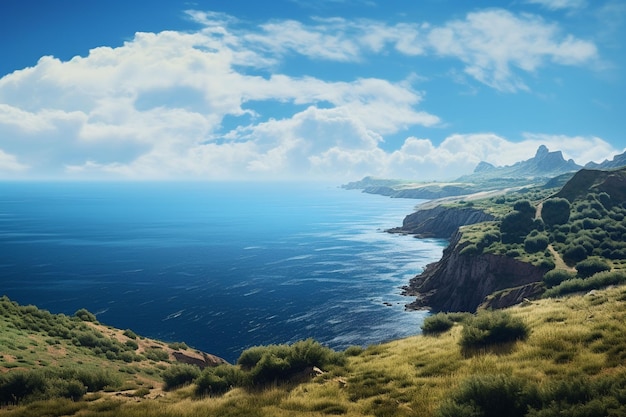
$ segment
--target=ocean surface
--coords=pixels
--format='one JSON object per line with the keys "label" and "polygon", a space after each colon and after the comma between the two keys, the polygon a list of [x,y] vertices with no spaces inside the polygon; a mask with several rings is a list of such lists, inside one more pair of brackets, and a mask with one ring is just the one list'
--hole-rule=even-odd
{"label": "ocean surface", "polygon": [[0,293],[22,304],[34,304],[55,313],[71,314],[83,307],[95,313],[103,323],[166,341],[181,341],[234,362],[245,348],[255,345],[292,342],[311,337],[337,350],[353,345],[365,346],[418,333],[426,312],[405,311],[404,305],[412,300],[401,295],[401,288],[428,263],[438,260],[447,242],[389,234],[383,230],[401,225],[404,216],[412,212],[417,200],[394,199],[341,189],[334,185],[307,184],[181,183],[45,183],[17,182],[0,184]]}

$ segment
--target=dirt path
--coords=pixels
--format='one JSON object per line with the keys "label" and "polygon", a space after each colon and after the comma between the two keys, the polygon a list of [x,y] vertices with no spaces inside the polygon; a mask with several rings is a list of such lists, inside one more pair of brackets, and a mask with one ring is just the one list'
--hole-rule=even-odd
{"label": "dirt path", "polygon": [[563,269],[572,272],[576,272],[575,268],[571,267],[568,266],[564,261],[561,256],[554,248],[552,244],[548,244],[548,249],[552,255],[554,259],[555,265],[555,269]]}

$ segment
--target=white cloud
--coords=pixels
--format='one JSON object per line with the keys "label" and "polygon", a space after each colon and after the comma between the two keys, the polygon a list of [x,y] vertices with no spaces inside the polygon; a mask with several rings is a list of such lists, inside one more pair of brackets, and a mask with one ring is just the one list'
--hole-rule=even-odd
{"label": "white cloud", "polygon": [[0,149],[0,173],[7,174],[13,174],[22,172],[27,170],[28,166],[19,162],[15,155],[9,154]]}
{"label": "white cloud", "polygon": [[573,10],[586,8],[587,4],[587,0],[526,0],[526,3],[537,4],[542,6],[550,10],[572,9]]}
{"label": "white cloud", "polygon": [[[453,135],[436,147],[429,139],[408,138],[398,150],[385,152],[381,145],[386,135],[397,135],[414,126],[431,127],[442,124],[440,118],[421,109],[424,93],[413,88],[416,75],[410,73],[405,80],[396,82],[375,78],[359,78],[347,81],[328,81],[310,76],[293,77],[274,70],[288,54],[299,54],[322,60],[355,61],[372,54],[388,54],[390,50],[416,57],[435,52],[460,59],[475,78],[504,91],[525,87],[513,69],[532,72],[549,61],[570,65],[588,61],[596,52],[592,44],[559,34],[558,28],[530,16],[518,16],[499,10],[469,14],[467,18],[438,27],[406,23],[391,25],[370,20],[320,19],[309,25],[294,21],[276,21],[254,29],[241,29],[238,22],[228,15],[188,11],[188,15],[204,27],[195,33],[172,32],[140,33],[119,48],[100,47],[66,62],[43,56],[35,66],[0,77],[0,171],[36,176],[156,178],[197,178],[218,179],[237,178],[332,177],[349,179],[370,174],[421,179],[452,178],[468,172],[481,160],[506,164],[508,155],[519,157],[520,146],[492,134]],[[544,139],[559,142],[553,137],[525,138],[525,145]],[[266,109],[281,105],[288,110],[275,114]],[[594,143],[594,139],[580,138],[582,144]],[[569,142],[563,139],[561,149],[566,149]]]}
{"label": "white cloud", "polygon": [[516,15],[504,10],[489,10],[467,14],[466,19],[449,22],[442,27],[434,28],[429,34],[429,42],[439,55],[458,58],[466,64],[465,72],[477,80],[498,90],[511,92],[528,89],[518,71],[533,72],[550,61],[564,65],[578,65],[590,62],[597,58],[597,49],[592,42],[580,40],[570,35],[562,36],[558,26],[548,23],[537,17],[529,15]]}

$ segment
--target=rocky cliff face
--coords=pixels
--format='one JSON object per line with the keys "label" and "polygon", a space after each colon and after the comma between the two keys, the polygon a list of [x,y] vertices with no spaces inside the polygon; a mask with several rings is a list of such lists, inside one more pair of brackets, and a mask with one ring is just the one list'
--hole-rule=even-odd
{"label": "rocky cliff face", "polygon": [[477,209],[469,207],[461,208],[451,208],[440,206],[429,209],[420,210],[405,217],[402,227],[391,229],[389,232],[413,234],[418,237],[427,238],[441,238],[450,239],[459,227],[482,222],[494,220],[494,216]]}
{"label": "rocky cliff face", "polygon": [[[411,280],[410,285],[404,288],[404,295],[417,297],[415,301],[406,307],[412,309],[423,309],[427,308],[436,311],[464,311],[473,312],[485,301],[486,297],[495,292],[509,288],[520,287],[540,281],[546,270],[509,257],[491,254],[471,255],[461,255],[460,252],[466,244],[460,244],[461,233],[457,232],[453,237],[449,246],[444,252],[441,260],[427,266],[424,272]],[[519,291],[498,303],[498,307],[517,304],[529,295],[529,291]]]}

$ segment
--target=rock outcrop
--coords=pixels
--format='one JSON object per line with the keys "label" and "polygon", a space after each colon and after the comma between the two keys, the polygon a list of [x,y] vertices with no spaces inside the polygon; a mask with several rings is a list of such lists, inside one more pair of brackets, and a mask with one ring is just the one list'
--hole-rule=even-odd
{"label": "rock outcrop", "polygon": [[402,227],[391,229],[388,232],[411,234],[423,238],[439,238],[450,239],[455,232],[462,226],[488,221],[495,220],[494,216],[483,211],[469,207],[456,208],[451,208],[443,206],[437,206],[430,209],[425,209],[419,210],[405,217]]}
{"label": "rock outcrop", "polygon": [[[441,260],[426,267],[423,273],[413,278],[408,286],[404,288],[404,295],[417,297],[415,301],[406,306],[410,309],[430,309],[434,311],[463,311],[474,312],[485,301],[486,297],[497,291],[524,286],[541,281],[546,270],[510,257],[491,254],[470,255],[460,253],[467,243],[461,243],[461,233],[457,232],[452,239],[449,247],[445,249]],[[516,295],[510,295],[504,303],[504,299],[499,306],[518,304],[530,294],[526,291],[521,291]]]}
{"label": "rock outcrop", "polygon": [[193,351],[186,352],[177,351],[173,351],[172,355],[176,361],[176,362],[188,364],[197,366],[201,369],[218,366],[222,364],[228,364],[225,360],[216,356],[208,354],[203,352]]}

